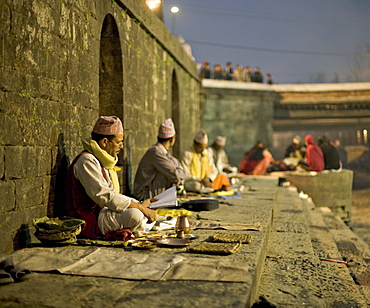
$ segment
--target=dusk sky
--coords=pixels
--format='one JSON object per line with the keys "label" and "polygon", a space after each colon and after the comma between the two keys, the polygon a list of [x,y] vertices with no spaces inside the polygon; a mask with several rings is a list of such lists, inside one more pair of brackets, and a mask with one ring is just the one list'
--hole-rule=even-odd
{"label": "dusk sky", "polygon": [[[180,34],[192,48],[192,52],[196,62],[209,61],[211,65],[220,64],[224,66],[230,60],[234,66],[238,64],[254,67],[259,66],[263,74],[271,73],[275,83],[332,82],[336,79],[340,82],[355,81],[349,77],[355,62],[359,57],[354,55],[369,53],[370,49],[370,0],[223,0],[163,0],[164,23],[176,36]],[[174,17],[170,10],[174,6],[178,6],[180,10]],[[361,63],[370,63],[370,57],[360,56]],[[370,69],[367,65],[361,65],[363,70]]]}

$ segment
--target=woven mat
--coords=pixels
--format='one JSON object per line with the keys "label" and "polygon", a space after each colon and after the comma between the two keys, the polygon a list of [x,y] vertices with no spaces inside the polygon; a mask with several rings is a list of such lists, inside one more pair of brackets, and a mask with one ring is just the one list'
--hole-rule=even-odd
{"label": "woven mat", "polygon": [[208,241],[214,242],[233,243],[239,243],[239,242],[243,243],[247,243],[247,244],[251,243],[252,239],[252,236],[249,234],[243,234],[225,233],[216,233],[210,236],[209,235]]}
{"label": "woven mat", "polygon": [[241,249],[242,245],[242,243],[217,243],[203,242],[198,245],[194,246],[190,246],[188,249],[189,252],[198,253],[215,254],[219,255],[223,255],[232,254],[237,252]]}

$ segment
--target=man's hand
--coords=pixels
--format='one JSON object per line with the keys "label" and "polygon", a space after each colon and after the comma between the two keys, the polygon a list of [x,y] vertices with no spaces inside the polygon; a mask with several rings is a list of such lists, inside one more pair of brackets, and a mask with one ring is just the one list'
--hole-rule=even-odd
{"label": "man's hand", "polygon": [[212,183],[209,179],[205,178],[206,179],[202,179],[202,181],[201,181],[204,186],[210,188],[212,188]]}
{"label": "man's hand", "polygon": [[151,204],[152,203],[159,200],[157,199],[159,198],[150,198],[152,199],[147,199],[141,202],[142,205],[148,208]]}
{"label": "man's hand", "polygon": [[148,218],[148,223],[151,223],[155,221],[156,219],[156,212],[153,210],[149,208],[151,202],[154,202],[158,200],[157,198],[153,198],[151,199],[147,199],[141,202],[139,202],[131,201],[129,208],[136,208],[140,210],[144,215],[144,216]]}

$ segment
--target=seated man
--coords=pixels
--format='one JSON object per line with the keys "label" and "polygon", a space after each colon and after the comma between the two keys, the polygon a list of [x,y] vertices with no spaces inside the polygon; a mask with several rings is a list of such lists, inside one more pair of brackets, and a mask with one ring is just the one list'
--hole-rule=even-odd
{"label": "seated man", "polygon": [[183,184],[186,175],[184,170],[178,160],[171,155],[168,151],[175,143],[175,130],[174,125],[171,119],[166,119],[161,125],[158,132],[157,143],[147,150],[147,151],[141,160],[135,177],[134,186],[134,196],[140,200],[151,198],[159,194],[172,186],[176,186],[178,187]]}
{"label": "seated man", "polygon": [[325,166],[324,167],[325,170],[329,170],[333,169],[336,170],[340,169],[341,165],[340,164],[340,158],[339,153],[335,146],[332,143],[328,137],[324,136],[320,136],[318,139],[318,145],[321,149],[323,153]]}
{"label": "seated man", "polygon": [[147,217],[149,223],[155,221],[156,217],[155,211],[148,208],[152,201],[156,201],[156,199],[147,200],[140,202],[119,193],[119,184],[115,166],[118,160],[117,156],[124,144],[124,135],[122,123],[118,117],[112,116],[101,116],[97,121],[91,134],[91,138],[83,140],[83,145],[84,151],[79,154],[74,160],[68,169],[66,179],[67,215],[73,217],[82,219],[86,222],[83,227],[82,235],[94,239],[111,231],[117,231],[124,228],[134,231],[142,229]]}
{"label": "seated man", "polygon": [[218,171],[218,173],[235,173],[238,171],[236,167],[232,167],[229,163],[227,154],[224,149],[226,144],[226,137],[218,136],[217,136],[214,142],[211,147],[208,148],[209,156],[214,158],[213,159],[213,160]]}
{"label": "seated man", "polygon": [[208,137],[205,131],[202,128],[195,136],[192,147],[185,150],[182,156],[181,163],[186,173],[186,177],[184,186],[186,191],[199,192],[204,192],[222,189],[227,190],[230,185],[230,183],[225,175],[219,174],[214,164],[213,157],[209,156],[207,149],[208,145]]}
{"label": "seated man", "polygon": [[285,152],[284,159],[283,161],[287,167],[291,170],[295,170],[298,165],[299,161],[300,161],[304,158],[306,150],[306,147],[302,144],[301,139],[299,135],[296,135],[292,140],[292,144],[290,144],[287,148]]}

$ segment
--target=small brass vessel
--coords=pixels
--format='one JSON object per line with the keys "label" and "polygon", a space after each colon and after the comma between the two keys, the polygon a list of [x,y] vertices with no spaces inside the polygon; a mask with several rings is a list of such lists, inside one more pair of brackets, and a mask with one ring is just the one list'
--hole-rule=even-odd
{"label": "small brass vessel", "polygon": [[175,232],[178,233],[179,231],[183,231],[185,234],[189,234],[190,230],[190,224],[187,215],[178,215],[175,227]]}

